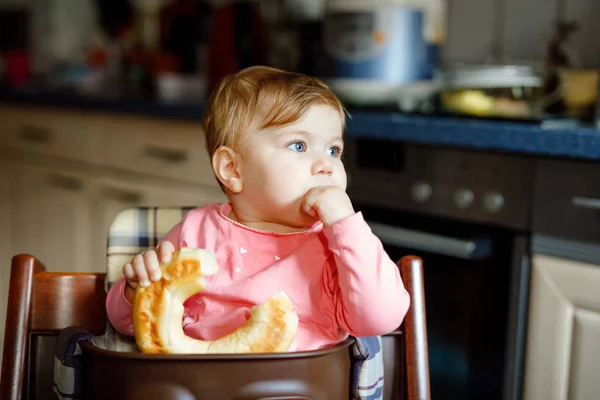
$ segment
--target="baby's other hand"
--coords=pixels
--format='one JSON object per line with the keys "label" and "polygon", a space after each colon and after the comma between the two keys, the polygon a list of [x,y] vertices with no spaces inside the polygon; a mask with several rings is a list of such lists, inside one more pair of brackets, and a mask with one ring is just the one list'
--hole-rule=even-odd
{"label": "baby's other hand", "polygon": [[303,211],[309,215],[319,219],[326,226],[331,225],[355,213],[351,202],[346,192],[338,186],[319,186],[308,191],[303,200],[302,207]]}

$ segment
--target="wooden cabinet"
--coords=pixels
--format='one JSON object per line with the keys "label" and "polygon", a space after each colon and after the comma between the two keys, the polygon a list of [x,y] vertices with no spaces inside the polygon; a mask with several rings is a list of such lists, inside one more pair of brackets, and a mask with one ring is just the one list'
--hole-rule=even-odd
{"label": "wooden cabinet", "polygon": [[550,400],[584,400],[598,397],[598,373],[600,366],[600,265],[577,262],[562,258],[536,254],[533,258],[526,362],[525,373],[525,400],[545,399]]}

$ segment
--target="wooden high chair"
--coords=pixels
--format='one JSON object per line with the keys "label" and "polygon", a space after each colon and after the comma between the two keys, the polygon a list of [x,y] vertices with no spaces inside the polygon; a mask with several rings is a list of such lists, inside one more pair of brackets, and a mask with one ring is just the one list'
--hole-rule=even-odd
{"label": "wooden high chair", "polygon": [[[80,326],[95,335],[101,335],[105,330],[107,318],[105,311],[105,274],[95,273],[63,273],[47,272],[41,261],[30,255],[22,254],[14,257],[12,263],[0,390],[0,399],[6,400],[29,399],[56,399],[53,388],[54,349],[59,331],[70,326]],[[398,263],[406,288],[411,297],[411,306],[399,330],[383,337],[383,345],[385,382],[383,399],[387,400],[406,399],[429,399],[429,375],[422,261],[418,257],[405,256]]]}

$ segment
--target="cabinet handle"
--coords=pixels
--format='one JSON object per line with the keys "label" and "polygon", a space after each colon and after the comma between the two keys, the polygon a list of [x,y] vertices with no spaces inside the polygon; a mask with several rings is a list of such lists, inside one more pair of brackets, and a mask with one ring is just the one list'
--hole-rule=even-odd
{"label": "cabinet handle", "polygon": [[103,191],[104,196],[110,199],[125,203],[141,204],[143,197],[143,195],[138,192],[123,190],[118,188],[110,187],[105,187]]}
{"label": "cabinet handle", "polygon": [[600,210],[600,198],[597,198],[583,197],[576,196],[572,198],[572,203],[575,207],[596,210]]}
{"label": "cabinet handle", "polygon": [[20,139],[29,142],[42,143],[46,143],[50,142],[51,138],[51,132],[47,129],[39,127],[28,125],[23,125],[18,135]]}
{"label": "cabinet handle", "polygon": [[82,190],[84,185],[82,180],[70,176],[59,174],[51,174],[48,179],[50,185],[60,189],[69,191],[74,192]]}
{"label": "cabinet handle", "polygon": [[148,157],[156,159],[170,163],[181,163],[187,160],[188,156],[185,151],[156,146],[146,146],[144,149],[144,154]]}

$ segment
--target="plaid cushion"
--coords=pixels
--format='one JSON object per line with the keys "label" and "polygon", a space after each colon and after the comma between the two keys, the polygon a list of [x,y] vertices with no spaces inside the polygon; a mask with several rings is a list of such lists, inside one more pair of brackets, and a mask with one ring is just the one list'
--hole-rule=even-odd
{"label": "plaid cushion", "polygon": [[122,268],[124,264],[131,260],[133,256],[149,248],[155,247],[160,240],[178,223],[182,220],[186,213],[194,207],[175,208],[141,207],[139,208],[129,208],[122,211],[115,218],[109,229],[107,245],[107,266],[105,288],[107,293],[113,283],[122,277]]}
{"label": "plaid cushion", "polygon": [[[109,228],[107,244],[107,266],[105,284],[106,293],[116,281],[121,278],[123,265],[131,260],[133,256],[147,249],[155,246],[193,207],[185,207],[181,208],[173,207],[136,207],[122,210],[115,218]],[[115,330],[108,320],[105,333],[102,337],[96,338],[96,345],[109,350],[123,352],[138,352],[134,338],[122,335]]]}

